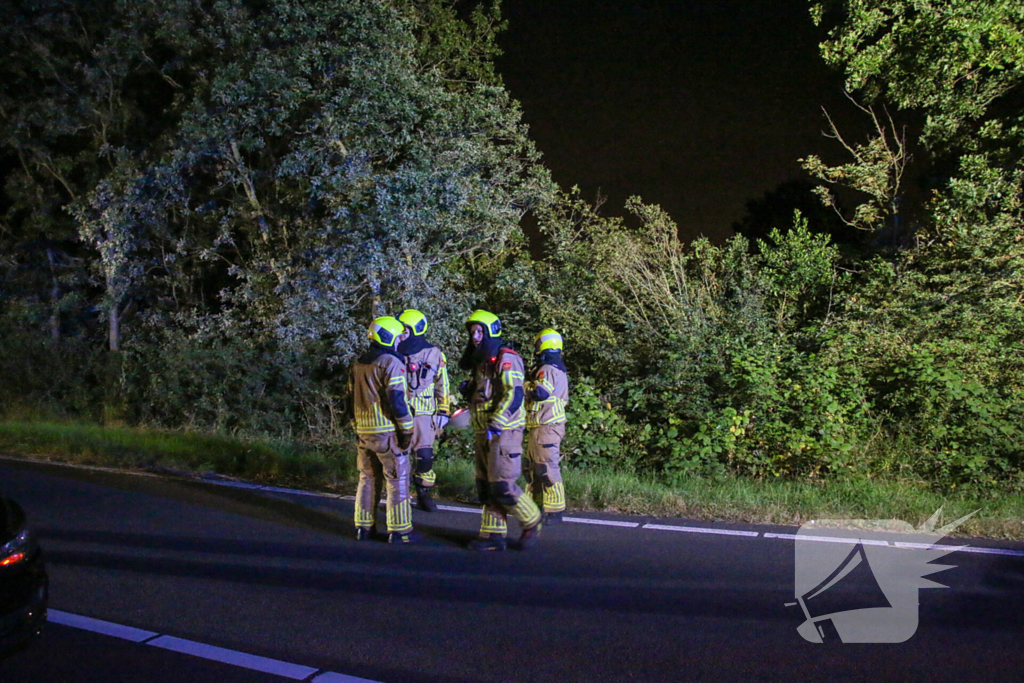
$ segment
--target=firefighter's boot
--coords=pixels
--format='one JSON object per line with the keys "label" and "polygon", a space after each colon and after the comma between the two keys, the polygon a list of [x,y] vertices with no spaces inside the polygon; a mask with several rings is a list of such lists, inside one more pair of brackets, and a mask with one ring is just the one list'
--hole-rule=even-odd
{"label": "firefighter's boot", "polygon": [[432,497],[430,489],[416,482],[415,486],[417,494],[417,505],[419,509],[429,512],[433,512],[437,510],[437,504]]}
{"label": "firefighter's boot", "polygon": [[411,544],[423,542],[424,538],[420,533],[412,530],[404,533],[392,532],[388,534],[388,543],[403,544]]}
{"label": "firefighter's boot", "polygon": [[507,544],[506,539],[499,537],[493,538],[479,538],[473,541],[469,545],[469,549],[476,551],[502,551],[506,550]]}
{"label": "firefighter's boot", "polygon": [[363,527],[357,527],[355,537],[357,541],[376,540],[383,540],[383,534],[374,527],[367,528]]}
{"label": "firefighter's boot", "polygon": [[516,543],[515,547],[519,550],[526,550],[535,547],[538,543],[542,525],[539,521],[537,524],[532,527],[523,530],[520,537]]}

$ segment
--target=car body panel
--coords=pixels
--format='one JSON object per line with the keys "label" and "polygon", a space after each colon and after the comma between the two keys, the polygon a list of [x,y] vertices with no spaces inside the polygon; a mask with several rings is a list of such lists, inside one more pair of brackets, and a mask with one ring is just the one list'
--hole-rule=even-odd
{"label": "car body panel", "polygon": [[[39,635],[46,623],[48,599],[48,582],[42,550],[29,534],[28,541],[15,552],[0,550],[0,657],[10,653]],[[4,548],[26,530],[26,519],[23,509],[12,500],[0,496],[0,549]],[[10,564],[3,565],[5,558]]]}

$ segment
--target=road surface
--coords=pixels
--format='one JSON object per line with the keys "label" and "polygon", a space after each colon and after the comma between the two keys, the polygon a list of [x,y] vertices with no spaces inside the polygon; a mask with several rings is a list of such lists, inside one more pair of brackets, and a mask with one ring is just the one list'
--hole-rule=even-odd
{"label": "road surface", "polygon": [[[956,552],[943,562],[957,567],[931,577],[950,588],[921,590],[919,631],[904,644],[808,644],[796,632],[804,617],[794,599],[794,528],[671,520],[590,513],[568,516],[610,523],[571,522],[544,530],[538,549],[477,555],[464,547],[478,530],[479,514],[451,510],[414,514],[414,524],[430,541],[418,547],[353,541],[351,500],[239,488],[173,478],[96,471],[2,459],[0,463],[0,492],[19,501],[41,537],[51,581],[51,622],[42,639],[25,651],[0,662],[1,682],[313,681],[342,683],[360,679],[382,683],[637,681],[1024,681],[1024,545],[977,540],[1001,554]],[[87,624],[108,624],[147,636],[133,639],[98,632]],[[84,616],[86,627],[65,624]]]}

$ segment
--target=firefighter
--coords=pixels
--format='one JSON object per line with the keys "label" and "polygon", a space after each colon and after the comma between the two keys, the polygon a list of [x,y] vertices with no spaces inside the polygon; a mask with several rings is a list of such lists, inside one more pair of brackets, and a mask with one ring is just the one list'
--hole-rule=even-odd
{"label": "firefighter", "polygon": [[410,457],[414,463],[412,481],[416,489],[418,508],[430,512],[435,511],[438,507],[430,494],[437,478],[432,468],[434,454],[433,446],[436,436],[448,422],[450,410],[449,386],[445,355],[436,347],[428,343],[425,336],[428,326],[426,316],[418,310],[407,309],[398,317],[409,336],[399,343],[398,350],[406,359],[406,364],[409,401],[414,423]]}
{"label": "firefighter", "polygon": [[511,513],[520,521],[522,532],[517,545],[521,550],[537,545],[541,527],[541,512],[531,496],[524,493],[517,483],[522,467],[521,463],[523,432],[525,424],[524,395],[524,365],[520,356],[513,350],[504,346],[500,337],[501,323],[497,316],[484,310],[476,310],[466,321],[469,340],[460,363],[461,368],[472,371],[472,379],[463,385],[464,394],[468,399],[474,435],[477,491],[483,506],[479,538],[469,545],[474,550],[501,551],[506,549],[507,514]]}
{"label": "firefighter", "polygon": [[535,361],[525,386],[527,416],[526,423],[529,433],[526,458],[523,463],[523,473],[527,483],[527,490],[543,508],[543,520],[545,524],[561,523],[565,507],[565,493],[560,468],[560,444],[565,435],[566,423],[565,407],[568,401],[568,380],[566,368],[562,359],[563,339],[556,330],[548,328],[541,331],[534,339]]}
{"label": "firefighter", "polygon": [[404,325],[393,317],[377,317],[369,327],[370,348],[356,361],[350,376],[350,387],[354,408],[356,431],[358,437],[357,464],[359,475],[355,506],[356,540],[366,540],[376,535],[376,511],[379,504],[381,478],[387,486],[386,521],[389,543],[411,543],[420,539],[413,533],[409,488],[410,466],[408,452],[413,437],[413,418],[408,409],[406,398],[407,385],[405,360],[397,351],[397,345],[404,336]]}

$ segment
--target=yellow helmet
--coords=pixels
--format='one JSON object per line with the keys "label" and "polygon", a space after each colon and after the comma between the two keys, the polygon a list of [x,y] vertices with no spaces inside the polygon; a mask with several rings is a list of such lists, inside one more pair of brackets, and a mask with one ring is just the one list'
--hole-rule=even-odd
{"label": "yellow helmet", "polygon": [[501,323],[499,318],[494,314],[484,310],[478,309],[472,313],[465,323],[467,328],[474,324],[480,324],[489,338],[499,337],[501,330]]}
{"label": "yellow helmet", "polygon": [[405,309],[398,318],[399,321],[410,328],[414,336],[421,336],[426,332],[428,325],[426,317],[422,312],[414,309]]}
{"label": "yellow helmet", "polygon": [[536,335],[534,342],[536,352],[538,353],[549,349],[561,351],[563,348],[563,341],[562,337],[557,331],[552,328],[546,328]]}
{"label": "yellow helmet", "polygon": [[389,348],[395,346],[399,337],[404,331],[404,327],[402,323],[394,317],[388,316],[382,316],[374,319],[370,325],[368,331],[368,338],[384,347]]}

